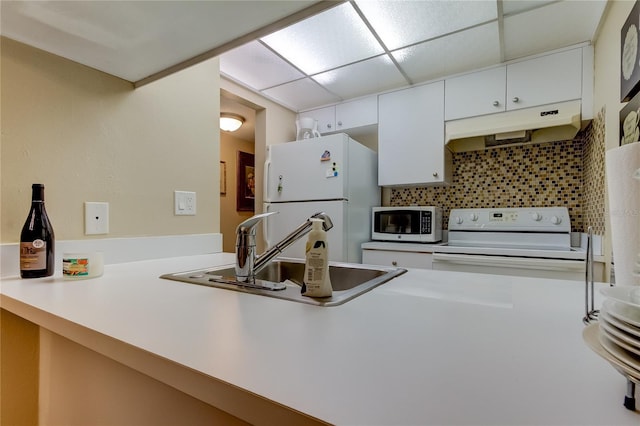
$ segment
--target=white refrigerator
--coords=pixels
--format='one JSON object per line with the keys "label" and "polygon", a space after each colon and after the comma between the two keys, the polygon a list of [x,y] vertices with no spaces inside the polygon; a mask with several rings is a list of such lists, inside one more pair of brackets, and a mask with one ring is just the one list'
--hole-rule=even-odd
{"label": "white refrigerator", "polygon": [[[361,263],[361,243],[370,240],[371,224],[371,208],[380,204],[380,191],[377,185],[377,153],[342,133],[322,137],[268,146],[266,155],[264,187],[265,212],[279,212],[265,219],[265,235],[267,247],[274,245],[316,212],[325,212],[330,216],[334,227],[327,232],[329,250],[329,260],[343,262]],[[304,258],[306,236],[284,251],[282,255],[286,257]]]}

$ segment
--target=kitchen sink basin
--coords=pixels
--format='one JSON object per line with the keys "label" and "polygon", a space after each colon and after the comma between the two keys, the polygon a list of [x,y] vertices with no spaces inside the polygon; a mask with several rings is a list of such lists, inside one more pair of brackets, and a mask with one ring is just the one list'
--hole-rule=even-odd
{"label": "kitchen sink basin", "polygon": [[333,292],[332,296],[323,298],[314,298],[301,295],[301,287],[304,275],[304,262],[297,259],[275,259],[256,275],[256,286],[273,288],[255,288],[244,285],[235,281],[235,270],[233,266],[224,266],[162,275],[161,278],[231,290],[315,305],[326,306],[334,306],[342,304],[404,273],[406,269],[398,268],[377,267],[355,264],[330,262],[329,271]]}

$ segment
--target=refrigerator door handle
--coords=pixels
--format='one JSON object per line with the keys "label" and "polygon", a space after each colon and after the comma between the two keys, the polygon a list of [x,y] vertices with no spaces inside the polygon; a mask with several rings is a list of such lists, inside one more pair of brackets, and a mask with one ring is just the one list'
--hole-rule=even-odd
{"label": "refrigerator door handle", "polygon": [[[268,230],[268,222],[269,218],[267,216],[262,222],[263,240],[264,238],[265,244],[265,248],[270,248],[271,244],[267,230]],[[268,203],[263,203],[263,212],[266,213],[270,211],[269,206],[271,205]]]}
{"label": "refrigerator door handle", "polygon": [[265,163],[264,167],[263,178],[264,199],[271,202],[271,197],[270,199],[268,188],[269,190],[269,183],[270,171],[271,161],[267,160]]}

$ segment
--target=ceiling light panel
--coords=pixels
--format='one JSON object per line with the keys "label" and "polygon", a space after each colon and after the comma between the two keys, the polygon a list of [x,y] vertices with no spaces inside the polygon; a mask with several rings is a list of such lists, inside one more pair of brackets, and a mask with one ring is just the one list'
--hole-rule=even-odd
{"label": "ceiling light panel", "polygon": [[311,75],[350,63],[382,54],[383,49],[351,5],[347,2],[263,38],[262,41],[304,72]]}
{"label": "ceiling light panel", "polygon": [[500,49],[498,23],[493,22],[484,25],[456,33],[407,48],[392,52],[395,59],[399,62],[400,66],[412,81],[416,83],[496,64],[500,62]]}
{"label": "ceiling light panel", "polygon": [[468,1],[453,1],[431,0],[413,1],[359,0],[356,4],[389,50],[394,50],[415,43],[444,35],[465,28],[497,19],[497,4],[495,0]]}
{"label": "ceiling light panel", "polygon": [[[505,60],[510,60],[559,48],[587,41],[591,42],[606,5],[606,0],[596,1],[566,1],[556,2],[537,9],[504,18],[504,36]],[[544,22],[544,32],[540,26],[540,22]]]}
{"label": "ceiling light panel", "polygon": [[303,74],[258,41],[253,41],[223,54],[220,57],[220,68],[221,72],[237,81],[240,81],[254,89],[261,90],[298,79],[303,78]]}
{"label": "ceiling light panel", "polygon": [[309,78],[299,80],[262,91],[263,94],[288,107],[296,111],[307,109],[318,106],[338,102],[342,100],[321,87],[315,82]]}
{"label": "ceiling light panel", "polygon": [[398,70],[395,65],[387,55],[383,55],[378,57],[319,74],[312,78],[334,93],[345,99],[353,98],[374,93],[382,92],[388,90],[408,85],[409,83]]}

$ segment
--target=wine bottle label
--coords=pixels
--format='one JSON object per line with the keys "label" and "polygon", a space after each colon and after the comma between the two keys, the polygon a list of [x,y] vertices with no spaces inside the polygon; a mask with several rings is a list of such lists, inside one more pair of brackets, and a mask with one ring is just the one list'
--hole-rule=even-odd
{"label": "wine bottle label", "polygon": [[41,270],[46,269],[47,265],[46,260],[46,242],[40,239],[37,239],[31,242],[20,242],[20,270]]}
{"label": "wine bottle label", "polygon": [[89,266],[89,259],[85,258],[63,258],[63,276],[89,276],[88,264]]}

